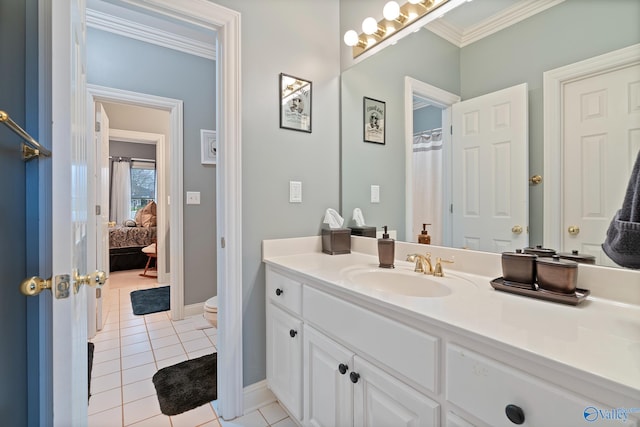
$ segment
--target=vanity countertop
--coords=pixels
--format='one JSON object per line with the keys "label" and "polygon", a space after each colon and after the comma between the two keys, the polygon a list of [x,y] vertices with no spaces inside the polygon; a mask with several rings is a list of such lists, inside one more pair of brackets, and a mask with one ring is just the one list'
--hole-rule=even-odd
{"label": "vanity countertop", "polygon": [[[332,293],[354,299],[358,299],[412,319],[418,319],[505,346],[525,356],[541,357],[562,368],[579,371],[587,375],[592,375],[623,389],[627,395],[640,399],[640,306],[592,296],[577,306],[549,302],[497,291],[491,287],[490,281],[498,277],[457,270],[453,266],[445,265],[445,277],[435,279],[445,284],[456,276],[474,282],[468,291],[459,291],[445,297],[431,298],[408,297],[361,286],[344,279],[341,270],[356,265],[378,267],[377,255],[352,251],[350,254],[330,256],[322,253],[316,244],[298,246],[293,253],[283,250],[282,241],[269,241],[278,243],[263,246],[265,263],[322,286]],[[396,261],[396,270],[413,272],[413,263]]]}

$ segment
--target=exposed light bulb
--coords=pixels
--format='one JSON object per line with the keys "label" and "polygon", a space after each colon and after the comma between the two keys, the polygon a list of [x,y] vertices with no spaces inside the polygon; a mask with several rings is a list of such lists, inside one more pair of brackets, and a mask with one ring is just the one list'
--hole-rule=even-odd
{"label": "exposed light bulb", "polygon": [[370,17],[367,17],[362,23],[362,30],[365,34],[370,35],[375,34],[378,30],[378,26],[377,22],[374,18]]}
{"label": "exposed light bulb", "polygon": [[347,46],[351,46],[352,47],[357,45],[359,37],[356,31],[354,30],[348,30],[344,35],[344,42]]}
{"label": "exposed light bulb", "polygon": [[416,4],[422,3],[423,0],[408,0],[408,2],[415,5]]}
{"label": "exposed light bulb", "polygon": [[396,1],[388,1],[390,2],[386,3],[383,9],[383,15],[385,19],[391,21],[397,19],[400,15],[400,7]]}

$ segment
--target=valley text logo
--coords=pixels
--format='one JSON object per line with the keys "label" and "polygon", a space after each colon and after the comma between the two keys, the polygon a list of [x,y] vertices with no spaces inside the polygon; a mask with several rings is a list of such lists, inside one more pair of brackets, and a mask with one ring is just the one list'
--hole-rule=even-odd
{"label": "valley text logo", "polygon": [[612,421],[627,422],[630,413],[640,413],[640,408],[622,408],[602,409],[591,406],[584,408],[583,415],[585,420],[589,422],[602,421]]}

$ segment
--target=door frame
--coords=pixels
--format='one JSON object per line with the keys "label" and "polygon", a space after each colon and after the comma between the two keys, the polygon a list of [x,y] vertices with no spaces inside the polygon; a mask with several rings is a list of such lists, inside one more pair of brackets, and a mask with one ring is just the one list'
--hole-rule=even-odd
{"label": "door frame", "polygon": [[[217,31],[219,48],[216,64],[217,101],[216,116],[218,141],[217,194],[217,226],[219,238],[217,242],[217,257],[218,269],[217,278],[219,311],[218,318],[218,346],[220,350],[218,360],[218,415],[225,419],[232,419],[243,414],[243,400],[242,255],[242,218],[241,95],[240,13],[206,0],[183,0],[177,3],[172,0],[125,0],[129,3],[177,19]],[[50,1],[43,0],[43,18],[39,23],[39,36],[41,41],[40,68],[43,77],[50,76],[52,53],[60,48],[61,38],[54,30],[49,44],[44,36],[52,32],[47,18],[53,14]],[[45,117],[41,122],[43,132],[50,124],[51,105],[60,105],[58,97],[67,97],[72,93],[69,80],[54,82],[56,90],[43,95],[40,102],[40,109]],[[179,193],[173,196],[182,202],[183,194]],[[50,396],[50,390],[42,390],[43,396]],[[44,89],[50,88],[54,85],[45,85]]]}
{"label": "door frame", "polygon": [[[95,102],[125,104],[140,107],[167,111],[169,115],[170,140],[168,148],[162,143],[158,144],[158,138],[152,134],[128,131],[113,130],[110,134],[110,139],[116,139],[121,141],[142,142],[152,140],[156,142],[156,162],[164,169],[171,168],[169,189],[165,188],[165,179],[164,171],[158,181],[158,199],[164,202],[158,204],[158,215],[162,222],[158,228],[158,247],[166,252],[165,238],[161,230],[162,226],[166,227],[167,210],[165,201],[167,196],[183,194],[183,102],[179,100],[95,85],[87,84],[87,90],[90,101],[89,112],[94,113]],[[182,203],[174,203],[169,205],[169,220],[168,225],[171,235],[169,250],[171,254],[179,254],[170,258],[170,309],[171,319],[180,320],[184,317],[184,295],[183,228],[184,207]],[[158,283],[161,278],[159,268],[158,273]],[[95,117],[92,113],[88,118]],[[168,156],[170,162],[165,162]],[[165,148],[170,149],[168,154]]]}
{"label": "door frame", "polygon": [[640,44],[636,44],[627,47],[548,71],[543,73],[544,154],[543,158],[545,182],[551,183],[543,189],[543,241],[546,247],[562,248],[563,234],[563,206],[562,202],[564,195],[562,178],[564,121],[562,114],[563,108],[563,99],[562,95],[565,85],[577,79],[587,78],[595,75],[640,63]]}
{"label": "door frame", "polygon": [[[405,134],[405,235],[408,242],[413,234],[413,128],[413,98],[414,94],[426,99],[436,106],[442,109],[443,170],[451,171],[451,156],[450,143],[452,138],[451,133],[444,130],[450,129],[452,120],[451,109],[452,105],[461,101],[461,97],[457,95],[411,77],[405,75],[404,84],[404,112]],[[442,178],[443,196],[442,207],[451,205],[451,176],[444,173]],[[451,215],[443,215],[442,234],[443,244],[452,242],[452,220]]]}
{"label": "door frame", "polygon": [[[157,225],[157,282],[160,284],[171,284],[181,282],[181,285],[176,287],[176,292],[181,288],[184,294],[184,281],[179,278],[173,280],[167,271],[165,233],[169,232],[173,229],[169,221],[167,221],[167,201],[171,194],[171,189],[166,187],[166,177],[169,170],[176,170],[172,164],[167,164],[167,148],[165,138],[163,134],[118,129],[110,128],[110,141],[114,141],[141,144],[150,144],[155,146],[156,158],[156,185],[157,199],[163,203],[157,203],[158,222]],[[168,150],[177,149],[182,149],[181,144],[179,148],[170,146]],[[181,256],[179,262],[182,262],[183,257]],[[182,235],[177,237],[182,239]]]}

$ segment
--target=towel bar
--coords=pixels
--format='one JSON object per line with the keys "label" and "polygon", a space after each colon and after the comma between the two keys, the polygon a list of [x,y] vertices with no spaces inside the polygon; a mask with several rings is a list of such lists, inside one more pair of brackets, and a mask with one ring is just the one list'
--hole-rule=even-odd
{"label": "towel bar", "polygon": [[0,122],[3,123],[26,141],[26,144],[23,143],[22,150],[24,160],[29,160],[38,156],[50,157],[52,152],[43,147],[30,135],[16,123],[12,120],[6,112],[0,110]]}

